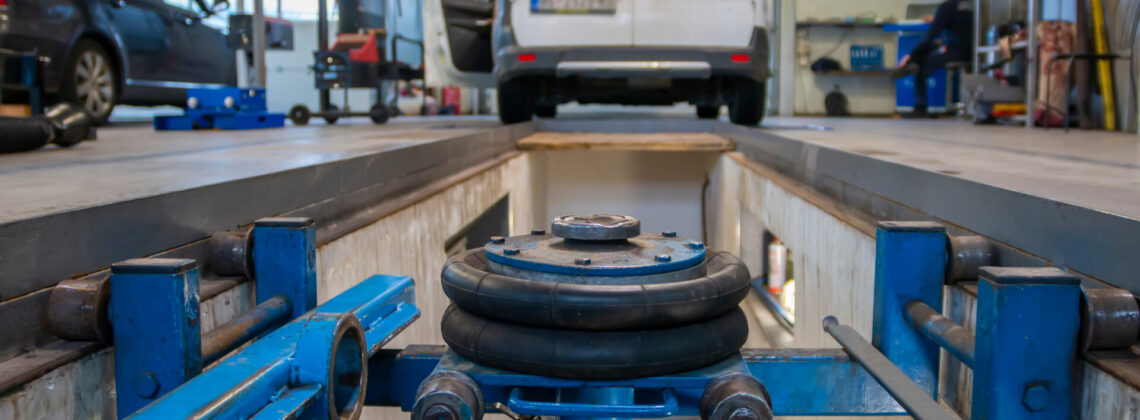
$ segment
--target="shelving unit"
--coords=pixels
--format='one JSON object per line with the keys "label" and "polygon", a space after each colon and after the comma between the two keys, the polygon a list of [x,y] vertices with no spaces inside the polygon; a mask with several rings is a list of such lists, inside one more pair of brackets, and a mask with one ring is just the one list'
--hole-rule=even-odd
{"label": "shelving unit", "polygon": [[[1033,104],[1036,94],[1038,52],[1035,47],[1036,43],[1035,27],[1038,21],[1039,5],[1039,0],[1026,0],[1026,15],[1025,20],[1028,31],[1028,40],[1014,43],[1011,48],[1026,48],[1026,62],[1025,77],[1023,83],[1026,95],[1025,100],[1027,112],[1026,117],[1026,128],[1033,128],[1035,123],[1032,117]],[[983,22],[982,15],[983,5],[993,6],[993,2],[985,2],[981,0],[974,0],[974,43],[973,68],[974,74],[979,74],[981,69],[983,56],[992,57],[999,48],[995,45],[983,45],[983,29],[993,24],[993,12],[989,14],[990,21]]]}

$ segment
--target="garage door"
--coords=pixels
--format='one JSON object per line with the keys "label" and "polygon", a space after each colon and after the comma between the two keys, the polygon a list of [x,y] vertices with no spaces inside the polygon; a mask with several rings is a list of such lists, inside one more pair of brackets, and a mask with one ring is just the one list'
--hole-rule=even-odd
{"label": "garage door", "polygon": [[743,47],[749,44],[753,30],[756,13],[753,0],[634,0],[634,44],[646,46],[708,46]]}

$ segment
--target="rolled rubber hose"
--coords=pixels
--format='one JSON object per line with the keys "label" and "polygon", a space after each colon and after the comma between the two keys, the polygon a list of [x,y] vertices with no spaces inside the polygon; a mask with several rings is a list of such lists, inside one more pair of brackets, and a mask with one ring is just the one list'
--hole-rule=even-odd
{"label": "rolled rubber hose", "polygon": [[625,331],[581,331],[538,328],[504,323],[476,316],[452,304],[444,314],[441,329],[444,340],[453,351],[472,361],[489,366],[527,374],[574,379],[620,379],[657,376],[700,368],[719,362],[737,353],[747,338],[748,328],[744,313],[738,307],[726,314],[708,321],[661,329]]}
{"label": "rolled rubber hose", "polygon": [[53,139],[53,127],[46,119],[36,118],[0,117],[0,153],[7,153],[28,151],[37,149],[46,145]]}
{"label": "rolled rubber hose", "polygon": [[711,319],[737,307],[750,291],[750,276],[746,267],[738,258],[727,252],[709,252],[704,263],[707,269],[696,271],[705,274],[685,281],[638,285],[588,285],[535,281],[494,274],[487,271],[487,261],[482,247],[452,256],[444,267],[441,275],[443,289],[456,305],[473,314],[505,322],[548,328],[600,331],[661,328]]}

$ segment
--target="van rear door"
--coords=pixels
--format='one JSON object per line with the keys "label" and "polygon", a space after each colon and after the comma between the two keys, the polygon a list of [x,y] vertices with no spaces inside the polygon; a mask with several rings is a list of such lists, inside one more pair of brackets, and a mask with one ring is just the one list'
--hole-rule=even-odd
{"label": "van rear door", "polygon": [[633,16],[634,2],[639,0],[511,0],[511,23],[517,45],[524,47],[623,46],[633,46]]}
{"label": "van rear door", "polygon": [[633,0],[633,37],[634,45],[645,46],[748,47],[759,14],[757,8],[762,7],[754,0]]}

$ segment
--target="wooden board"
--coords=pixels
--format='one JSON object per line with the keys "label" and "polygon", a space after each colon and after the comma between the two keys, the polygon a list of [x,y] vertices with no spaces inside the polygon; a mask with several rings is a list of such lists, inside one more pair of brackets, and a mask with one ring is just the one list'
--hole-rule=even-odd
{"label": "wooden board", "polygon": [[720,136],[709,133],[579,133],[539,132],[520,140],[517,144],[518,150],[627,150],[650,151],[730,151],[735,149],[734,143]]}

